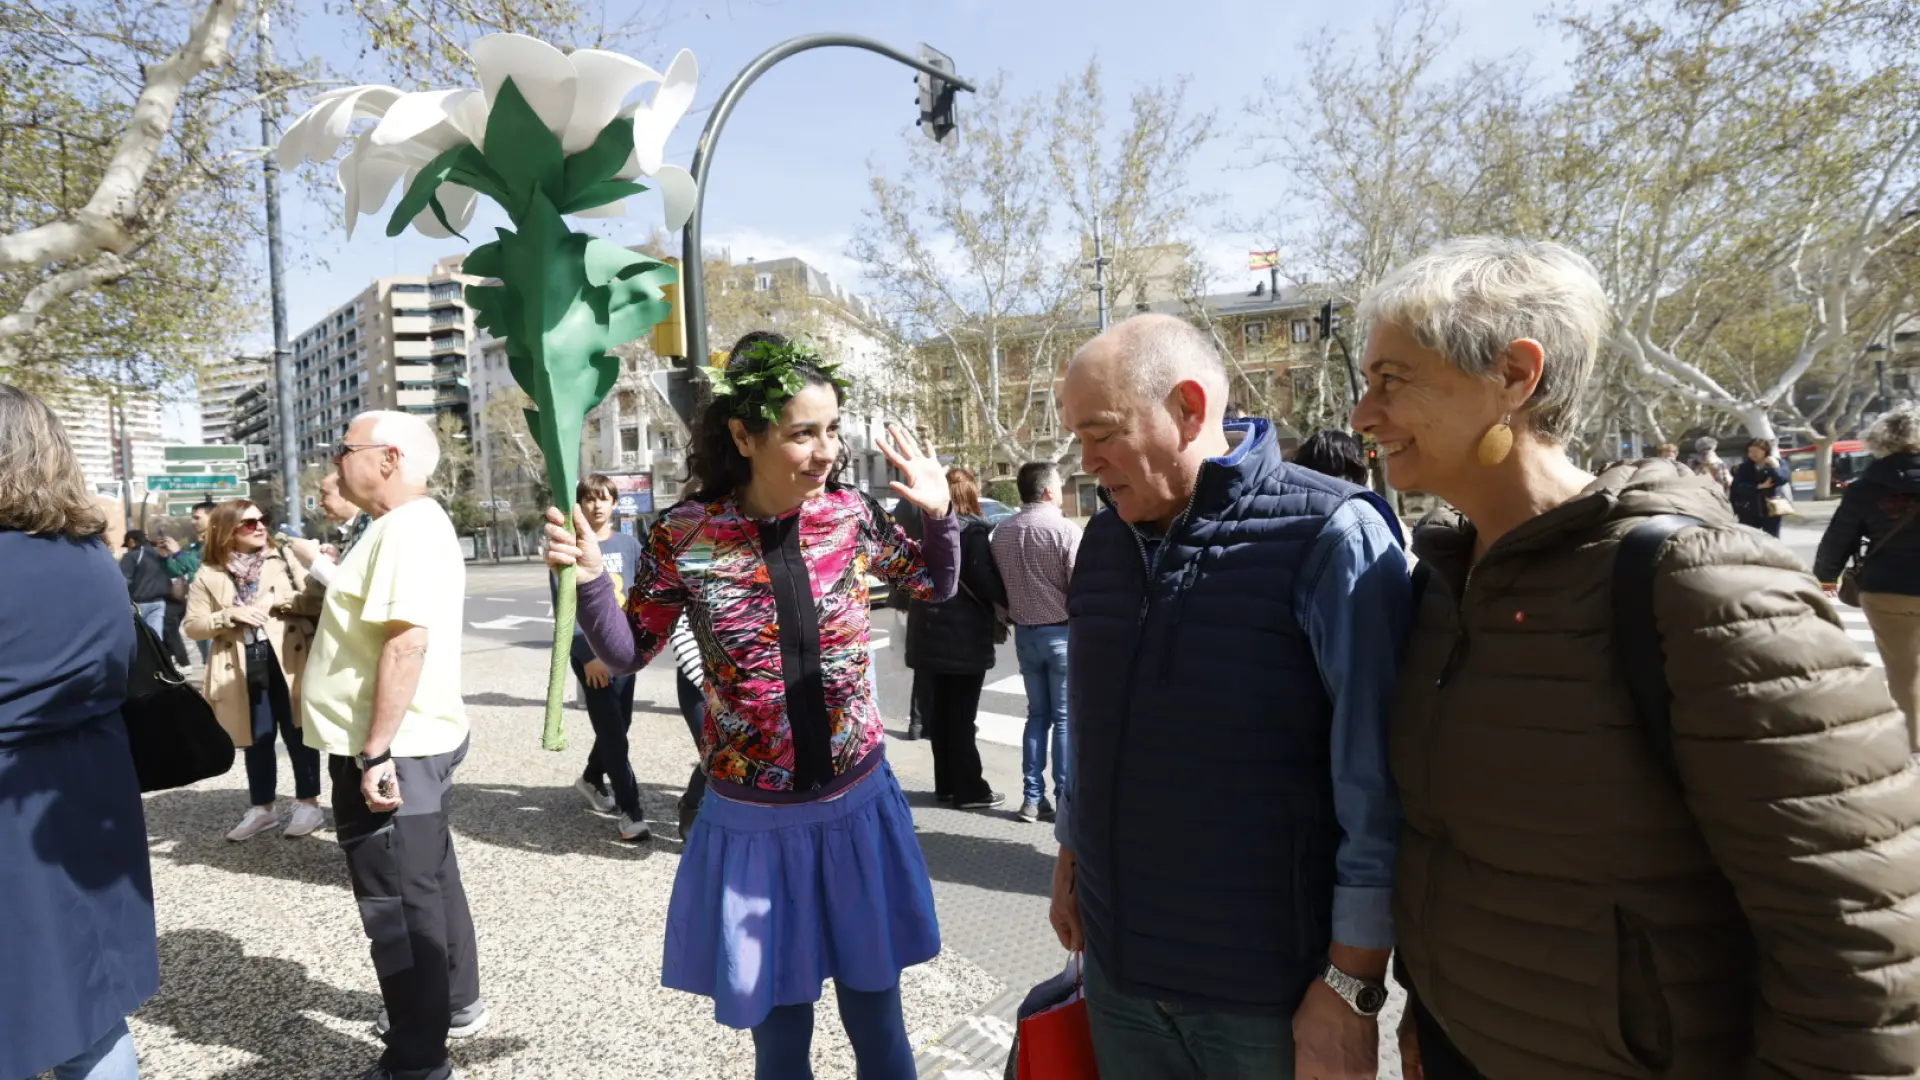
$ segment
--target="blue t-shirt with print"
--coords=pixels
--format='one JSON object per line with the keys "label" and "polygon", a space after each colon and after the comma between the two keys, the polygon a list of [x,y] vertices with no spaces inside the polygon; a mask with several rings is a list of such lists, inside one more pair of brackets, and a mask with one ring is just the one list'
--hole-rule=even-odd
{"label": "blue t-shirt with print", "polygon": [[[611,577],[617,601],[623,608],[626,602],[626,592],[640,563],[642,553],[641,542],[636,536],[615,530],[608,538],[599,541],[605,572]],[[586,638],[583,627],[576,621],[572,651],[573,657],[583,662],[593,658],[592,649]],[[550,586],[557,605],[558,577],[550,574]]]}

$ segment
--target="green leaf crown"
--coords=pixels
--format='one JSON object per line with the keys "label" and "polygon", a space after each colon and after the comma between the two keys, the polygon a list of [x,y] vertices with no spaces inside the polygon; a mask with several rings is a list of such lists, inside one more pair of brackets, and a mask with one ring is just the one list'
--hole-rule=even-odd
{"label": "green leaf crown", "polygon": [[758,418],[777,425],[785,404],[809,384],[802,367],[816,371],[838,389],[845,392],[851,383],[839,374],[840,365],[824,361],[818,352],[806,344],[789,341],[761,340],[753,344],[725,369],[707,369],[711,393],[716,400],[728,400],[729,415],[742,419]]}

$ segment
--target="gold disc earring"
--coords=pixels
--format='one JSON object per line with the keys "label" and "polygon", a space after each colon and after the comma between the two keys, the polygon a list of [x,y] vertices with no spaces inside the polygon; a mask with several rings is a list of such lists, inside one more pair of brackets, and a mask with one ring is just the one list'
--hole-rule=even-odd
{"label": "gold disc earring", "polygon": [[1476,447],[1476,454],[1479,464],[1490,467],[1500,464],[1509,456],[1513,443],[1514,436],[1510,425],[1512,417],[1512,413],[1507,413],[1500,422],[1491,427],[1483,436]]}

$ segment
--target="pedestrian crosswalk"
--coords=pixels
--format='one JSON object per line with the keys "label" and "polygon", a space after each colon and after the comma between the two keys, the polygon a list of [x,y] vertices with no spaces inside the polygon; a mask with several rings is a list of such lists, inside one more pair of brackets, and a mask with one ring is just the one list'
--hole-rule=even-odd
{"label": "pedestrian crosswalk", "polygon": [[1871,665],[1877,668],[1883,668],[1884,664],[1878,652],[1874,637],[1864,612],[1847,607],[1836,605],[1843,624],[1850,638],[1859,645]]}

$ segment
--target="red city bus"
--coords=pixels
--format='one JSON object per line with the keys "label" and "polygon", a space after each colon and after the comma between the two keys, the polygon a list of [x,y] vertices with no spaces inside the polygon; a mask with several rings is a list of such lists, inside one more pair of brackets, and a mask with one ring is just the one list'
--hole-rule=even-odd
{"label": "red city bus", "polygon": [[[1835,495],[1863,473],[1874,458],[1861,441],[1845,440],[1834,443],[1832,457],[1832,476]],[[1780,455],[1790,470],[1794,497],[1811,499],[1814,495],[1816,478],[1816,449],[1812,445],[1783,451]]]}

